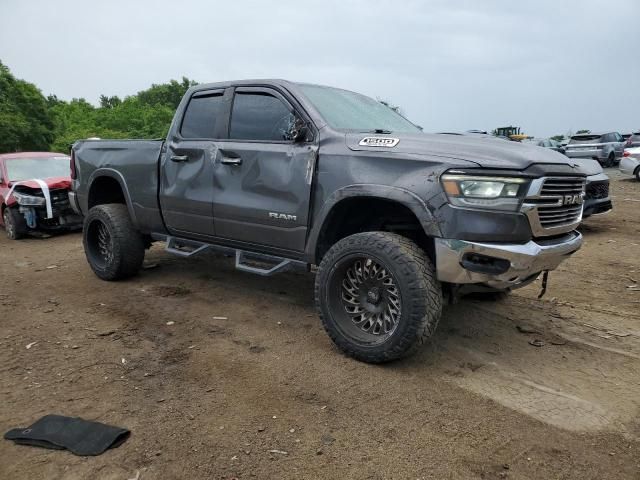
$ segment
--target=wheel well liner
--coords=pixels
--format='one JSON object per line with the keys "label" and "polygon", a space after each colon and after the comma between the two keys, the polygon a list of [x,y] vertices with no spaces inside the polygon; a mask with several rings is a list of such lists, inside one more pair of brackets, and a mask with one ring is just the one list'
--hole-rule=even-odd
{"label": "wheel well liner", "polygon": [[96,205],[113,203],[126,205],[132,220],[135,225],[137,225],[137,219],[125,181],[121,174],[115,170],[107,169],[94,171],[89,181],[89,185],[88,194],[86,198],[87,204],[87,214],[90,209]]}
{"label": "wheel well liner", "polygon": [[393,199],[370,196],[357,195],[344,198],[334,204],[325,216],[315,238],[313,255],[314,263],[318,264],[331,246],[341,239],[353,234],[368,231],[385,231],[398,233],[416,242],[427,254],[434,261],[435,254],[433,238],[425,232],[424,223],[425,218],[420,220],[413,209],[408,206],[403,202]]}
{"label": "wheel well liner", "polygon": [[90,186],[88,198],[88,209],[101,204],[115,203],[126,204],[126,200],[123,189],[118,181],[112,177],[106,176],[101,176],[94,179]]}

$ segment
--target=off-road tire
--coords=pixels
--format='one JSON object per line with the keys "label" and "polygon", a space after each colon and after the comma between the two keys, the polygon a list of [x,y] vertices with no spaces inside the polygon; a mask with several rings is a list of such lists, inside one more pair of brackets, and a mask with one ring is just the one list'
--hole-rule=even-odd
{"label": "off-road tire", "polygon": [[[396,234],[384,232],[366,232],[352,235],[339,241],[327,252],[319,265],[315,281],[315,300],[324,328],[337,347],[350,357],[369,363],[382,363],[392,361],[412,354],[431,337],[435,330],[442,314],[442,288],[436,277],[435,268],[425,252],[409,239]],[[378,344],[358,340],[344,330],[354,328],[351,324],[345,323],[344,314],[335,306],[341,302],[341,290],[333,284],[341,277],[339,273],[349,262],[353,262],[359,256],[374,259],[378,264],[391,273],[396,284],[401,302],[400,314],[395,328],[383,342]]]}
{"label": "off-road tire", "polygon": [[28,227],[24,218],[15,207],[5,207],[3,214],[3,221],[6,234],[9,239],[14,240],[18,240],[24,237],[27,233]]}
{"label": "off-road tire", "polygon": [[[83,230],[83,242],[86,258],[95,274],[101,279],[110,281],[123,279],[136,275],[139,271],[143,263],[145,252],[145,246],[143,237],[133,224],[126,206],[122,204],[103,204],[91,208],[84,221]],[[106,247],[107,253],[103,253],[102,247]],[[103,241],[106,236],[109,240]],[[101,235],[103,240],[99,240]]]}

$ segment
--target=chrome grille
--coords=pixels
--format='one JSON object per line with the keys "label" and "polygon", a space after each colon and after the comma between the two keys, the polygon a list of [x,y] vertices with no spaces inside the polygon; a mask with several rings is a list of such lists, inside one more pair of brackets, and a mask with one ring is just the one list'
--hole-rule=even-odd
{"label": "chrome grille", "polygon": [[[545,228],[559,227],[564,225],[573,224],[580,221],[582,213],[582,201],[585,189],[585,183],[584,179],[576,179],[546,178],[543,184],[540,194],[543,200],[548,197],[550,203],[554,201],[554,204],[548,206],[541,202],[538,208],[538,214],[541,226]],[[578,204],[565,204],[565,199],[576,196],[577,195],[581,196]]]}
{"label": "chrome grille", "polygon": [[583,203],[585,192],[585,179],[581,177],[549,177],[538,179],[533,181],[522,209],[528,216],[534,236],[545,236],[568,232],[576,227],[582,219]]}
{"label": "chrome grille", "polygon": [[556,195],[560,194],[564,195],[569,194],[579,194],[584,192],[585,184],[585,180],[580,178],[571,178],[567,179],[559,178],[546,178],[544,181],[540,194],[541,196],[550,195]]}
{"label": "chrome grille", "polygon": [[544,228],[555,227],[574,223],[580,220],[582,212],[582,203],[581,205],[568,208],[563,206],[561,207],[538,207],[538,214],[540,223]]}

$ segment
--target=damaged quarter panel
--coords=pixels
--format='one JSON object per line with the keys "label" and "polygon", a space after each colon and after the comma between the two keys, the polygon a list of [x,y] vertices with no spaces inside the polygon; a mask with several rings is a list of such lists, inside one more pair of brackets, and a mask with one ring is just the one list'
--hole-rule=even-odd
{"label": "damaged quarter panel", "polygon": [[[163,144],[162,140],[85,140],[74,143],[73,149],[77,172],[77,179],[73,180],[73,187],[81,212],[86,215],[90,207],[90,195],[115,195],[115,192],[104,192],[105,183],[99,184],[98,180],[105,177],[115,180],[125,200],[132,219],[139,229],[145,233],[164,230],[157,199],[158,185],[158,161]],[[114,188],[115,184],[111,181],[110,188]]]}

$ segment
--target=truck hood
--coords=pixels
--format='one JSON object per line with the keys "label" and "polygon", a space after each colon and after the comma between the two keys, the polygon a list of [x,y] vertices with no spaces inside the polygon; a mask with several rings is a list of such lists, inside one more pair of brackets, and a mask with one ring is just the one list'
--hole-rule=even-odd
{"label": "truck hood", "polygon": [[581,159],[579,162],[580,169],[584,174],[588,176],[597,175],[603,173],[603,168],[597,160],[589,159]]}
{"label": "truck hood", "polygon": [[[70,189],[71,185],[71,181],[70,177],[54,177],[41,179],[50,189]],[[13,181],[9,182],[10,188],[13,184],[18,183],[22,186],[34,189],[40,189],[40,185],[36,182],[32,180],[26,180],[28,181],[19,182]]]}
{"label": "truck hood", "polygon": [[[345,137],[347,147],[354,151],[370,151],[385,152],[395,154],[408,154],[433,156],[472,162],[485,168],[524,170],[534,164],[543,164],[576,165],[565,156],[552,150],[488,136],[473,136],[450,134],[428,134],[424,133],[408,134],[388,134],[348,133]],[[360,145],[361,140],[368,137],[399,139],[398,143],[392,147]]]}

